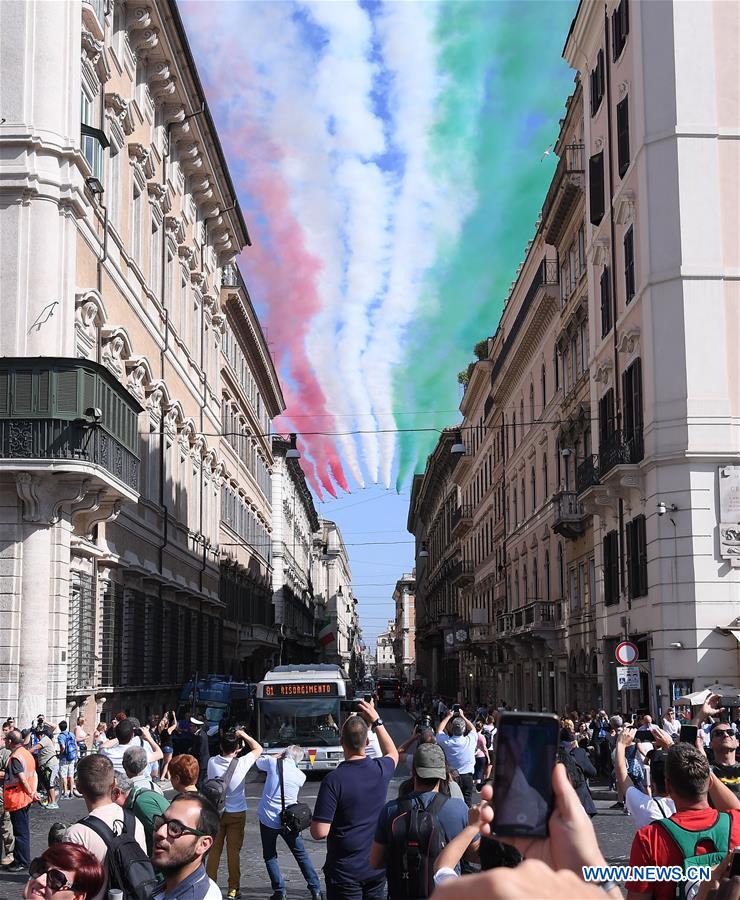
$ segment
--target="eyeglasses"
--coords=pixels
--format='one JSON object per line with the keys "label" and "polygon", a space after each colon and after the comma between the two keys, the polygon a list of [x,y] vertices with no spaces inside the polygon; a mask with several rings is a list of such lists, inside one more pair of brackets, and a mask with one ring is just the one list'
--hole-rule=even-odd
{"label": "eyeglasses", "polygon": [[191,834],[197,836],[205,836],[205,832],[187,826],[178,820],[174,819],[167,819],[162,815],[155,815],[153,818],[153,829],[156,833],[164,824],[167,828],[167,836],[175,840],[184,834]]}
{"label": "eyeglasses", "polygon": [[45,874],[46,876],[46,885],[55,893],[65,890],[75,890],[74,884],[69,882],[66,875],[61,871],[55,868],[50,868],[46,860],[42,858],[37,858],[32,861],[29,868],[29,873],[32,878],[37,878]]}
{"label": "eyeglasses", "polygon": [[712,738],[716,735],[721,735],[723,736],[727,735],[735,737],[736,733],[735,730],[731,728],[715,728],[712,732]]}

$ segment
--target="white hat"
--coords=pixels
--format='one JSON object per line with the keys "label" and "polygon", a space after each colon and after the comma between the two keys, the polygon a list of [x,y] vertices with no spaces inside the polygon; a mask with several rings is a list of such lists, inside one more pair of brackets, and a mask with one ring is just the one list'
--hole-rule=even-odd
{"label": "white hat", "polygon": [[190,717],[190,721],[192,724],[199,725],[203,725],[204,721],[192,716]]}

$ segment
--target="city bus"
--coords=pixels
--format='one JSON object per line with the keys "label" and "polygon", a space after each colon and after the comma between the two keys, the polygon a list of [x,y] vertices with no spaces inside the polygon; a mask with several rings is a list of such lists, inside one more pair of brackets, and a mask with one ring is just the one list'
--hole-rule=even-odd
{"label": "city bus", "polygon": [[256,690],[257,738],[265,753],[272,756],[282,753],[287,746],[295,744],[305,748],[306,756],[299,767],[307,771],[325,772],[335,768],[343,761],[344,756],[340,742],[340,730],[351,706],[351,690],[342,669],[336,665],[322,664],[281,665],[266,673]]}

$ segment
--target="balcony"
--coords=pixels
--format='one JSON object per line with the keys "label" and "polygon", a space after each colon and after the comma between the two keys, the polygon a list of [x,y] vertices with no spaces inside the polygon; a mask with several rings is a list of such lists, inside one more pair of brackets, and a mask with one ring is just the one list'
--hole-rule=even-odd
{"label": "balcony", "polygon": [[451,584],[461,587],[470,584],[474,581],[474,569],[473,562],[469,560],[457,560],[452,565],[449,571],[449,580]]}
{"label": "balcony", "polygon": [[50,357],[30,358],[0,358],[0,468],[15,470],[28,466],[37,470],[36,460],[54,462],[54,470],[99,475],[110,486],[118,489],[123,496],[134,500],[138,499],[139,455],[138,416],[142,409],[137,400],[102,365],[88,360]]}
{"label": "balcony", "polygon": [[473,513],[472,506],[468,505],[462,505],[454,508],[451,514],[451,536],[454,538],[462,537],[472,527]]}
{"label": "balcony", "polygon": [[536,600],[514,611],[500,615],[496,622],[497,638],[506,638],[524,637],[528,636],[544,638],[563,626],[562,615],[562,601],[552,601]]}
{"label": "balcony", "polygon": [[556,533],[568,539],[574,539],[582,535],[585,531],[587,517],[582,504],[578,499],[577,491],[562,491],[555,495],[552,501],[554,514],[553,529]]}
{"label": "balcony", "polygon": [[542,218],[545,240],[555,247],[562,238],[564,229],[572,209],[584,191],[584,144],[572,144],[565,147],[557,167],[542,209]]}
{"label": "balcony", "polygon": [[105,4],[104,0],[82,0],[82,18],[84,24],[96,40],[103,40],[105,33],[104,29],[105,23]]}
{"label": "balcony", "polygon": [[599,446],[599,475],[602,480],[616,466],[637,464],[644,458],[644,446],[642,429],[637,429],[628,435],[622,431],[615,431],[604,441]]}
{"label": "balcony", "polygon": [[583,460],[577,467],[576,474],[576,491],[578,496],[591,487],[599,484],[599,469],[598,465],[599,459],[597,455],[590,455]]}

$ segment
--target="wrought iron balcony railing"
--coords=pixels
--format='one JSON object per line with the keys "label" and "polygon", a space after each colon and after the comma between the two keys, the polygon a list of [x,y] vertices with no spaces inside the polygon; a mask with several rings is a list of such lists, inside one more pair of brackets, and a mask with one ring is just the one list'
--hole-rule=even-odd
{"label": "wrought iron balcony railing", "polygon": [[602,479],[611,469],[618,465],[633,465],[639,463],[644,458],[644,446],[642,429],[637,429],[628,434],[623,431],[615,431],[599,444],[599,472]]}
{"label": "wrought iron balcony railing", "polygon": [[578,494],[582,493],[588,488],[599,483],[599,458],[595,455],[589,455],[577,466],[576,473],[576,490]]}
{"label": "wrought iron balcony railing", "polygon": [[568,538],[574,538],[580,536],[584,531],[587,517],[582,504],[578,499],[577,491],[562,491],[555,495],[552,500],[554,512],[553,530],[562,536]]}

